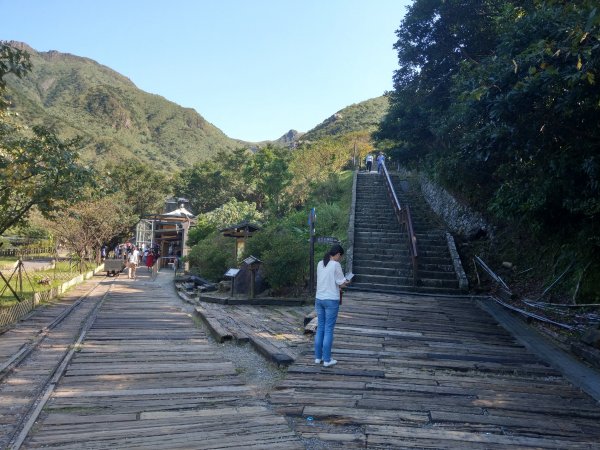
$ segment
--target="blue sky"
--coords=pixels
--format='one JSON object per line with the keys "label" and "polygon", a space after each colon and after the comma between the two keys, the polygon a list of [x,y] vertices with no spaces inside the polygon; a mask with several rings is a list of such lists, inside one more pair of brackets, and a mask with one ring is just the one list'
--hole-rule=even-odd
{"label": "blue sky", "polygon": [[141,89],[164,97],[183,106],[193,108],[230,137],[250,141],[276,139],[292,128],[301,131],[309,130],[345,106],[378,96],[391,89],[393,72],[397,67],[397,57],[392,47],[396,40],[396,33],[410,0],[171,0],[0,0],[0,39],[22,41],[39,51],[55,50],[93,59],[128,77]]}

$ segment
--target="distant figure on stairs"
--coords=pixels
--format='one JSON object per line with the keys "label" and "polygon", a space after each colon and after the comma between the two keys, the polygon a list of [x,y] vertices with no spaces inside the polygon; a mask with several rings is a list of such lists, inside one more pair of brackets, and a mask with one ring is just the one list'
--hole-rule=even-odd
{"label": "distant figure on stairs", "polygon": [[370,172],[372,170],[373,156],[373,155],[369,153],[366,157],[366,168],[367,172]]}
{"label": "distant figure on stairs", "polygon": [[385,161],[385,155],[381,152],[380,152],[377,158],[377,171],[380,175],[381,174],[383,169],[383,165]]}

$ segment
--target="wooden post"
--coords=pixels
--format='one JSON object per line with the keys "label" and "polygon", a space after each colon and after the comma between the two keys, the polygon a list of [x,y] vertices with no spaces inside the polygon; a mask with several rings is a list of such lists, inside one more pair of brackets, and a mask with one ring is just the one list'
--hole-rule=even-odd
{"label": "wooden post", "polygon": [[314,292],[315,287],[314,258],[314,249],[315,229],[316,213],[315,208],[312,208],[309,214],[308,221],[310,238],[309,239],[309,265],[310,263],[309,272],[309,292]]}
{"label": "wooden post", "polygon": [[18,272],[19,290],[19,291],[22,297],[23,295],[22,276],[22,267],[23,263],[21,259],[19,259],[18,262]]}

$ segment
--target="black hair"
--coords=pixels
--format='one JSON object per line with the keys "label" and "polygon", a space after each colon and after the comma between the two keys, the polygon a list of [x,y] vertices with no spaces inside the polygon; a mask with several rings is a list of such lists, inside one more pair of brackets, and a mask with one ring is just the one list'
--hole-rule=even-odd
{"label": "black hair", "polygon": [[325,268],[333,255],[334,256],[339,253],[339,254],[343,255],[344,251],[340,244],[334,244],[325,254],[323,260],[323,264]]}

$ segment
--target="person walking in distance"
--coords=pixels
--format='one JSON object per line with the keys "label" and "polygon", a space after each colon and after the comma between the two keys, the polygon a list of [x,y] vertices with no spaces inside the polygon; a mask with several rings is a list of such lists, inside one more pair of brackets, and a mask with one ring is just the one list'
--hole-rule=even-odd
{"label": "person walking in distance", "polygon": [[150,250],[147,255],[146,260],[146,265],[148,269],[149,273],[151,271],[155,261],[154,252],[151,250]]}
{"label": "person walking in distance", "polygon": [[377,171],[380,175],[381,174],[383,170],[383,166],[385,162],[385,155],[381,152],[380,152],[377,158]]}
{"label": "person walking in distance", "polygon": [[373,155],[369,153],[366,157],[366,168],[367,172],[371,172],[372,168],[373,159]]}
{"label": "person walking in distance", "polygon": [[132,250],[130,254],[129,253],[128,268],[128,278],[131,279],[135,279],[136,277],[136,270],[139,263],[139,250],[134,246],[132,246]]}
{"label": "person walking in distance", "polygon": [[320,364],[322,360],[324,367],[329,367],[335,365],[337,361],[331,358],[331,351],[334,337],[333,333],[338,314],[340,304],[340,288],[346,286],[349,282],[344,276],[341,266],[339,262],[344,254],[343,248],[336,243],[324,256],[323,260],[318,263],[317,268],[317,284],[315,306],[318,320],[317,331],[315,335],[314,349],[315,357],[315,364]]}

